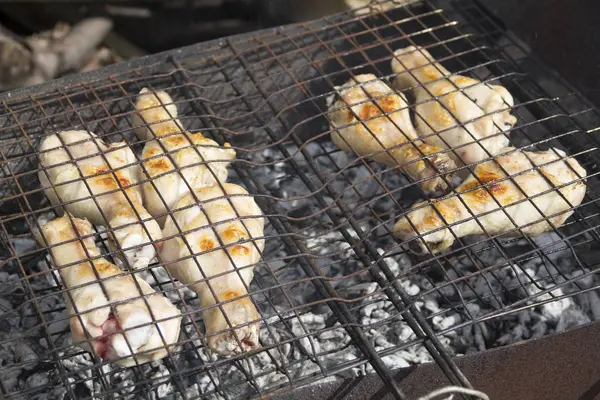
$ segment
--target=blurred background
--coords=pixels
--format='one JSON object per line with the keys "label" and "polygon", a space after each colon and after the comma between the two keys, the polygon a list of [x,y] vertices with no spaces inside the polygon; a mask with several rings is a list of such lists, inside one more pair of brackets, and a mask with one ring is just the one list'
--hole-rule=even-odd
{"label": "blurred background", "polygon": [[[159,0],[133,1],[67,0],[59,1],[40,0],[36,1],[0,2],[0,91],[38,83],[70,73],[90,70],[117,62],[208,40],[295,22],[299,22],[350,9],[358,9],[368,4],[382,4],[387,7],[397,4],[410,3],[416,0]],[[591,99],[600,105],[600,77],[597,73],[600,57],[594,19],[600,10],[600,2],[593,0],[472,0],[482,3],[532,48],[533,52],[545,62],[564,75]]]}
{"label": "blurred background", "polygon": [[275,1],[265,0],[171,0],[167,1],[122,1],[114,2],[92,1],[70,1],[0,2],[0,91],[38,83],[70,73],[92,70],[113,63],[208,40],[236,34],[314,18],[348,9],[349,5],[355,7],[368,2],[363,0],[331,0]]}

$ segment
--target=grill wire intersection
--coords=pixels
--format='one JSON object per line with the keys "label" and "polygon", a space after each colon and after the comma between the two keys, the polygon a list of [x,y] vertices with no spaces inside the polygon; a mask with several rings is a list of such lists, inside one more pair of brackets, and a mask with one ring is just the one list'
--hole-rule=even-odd
{"label": "grill wire intersection", "polygon": [[[547,69],[477,3],[465,0],[417,1],[410,5],[358,16],[348,12],[313,21],[207,42],[3,95],[0,116],[1,277],[8,287],[0,290],[0,350],[14,356],[0,365],[0,390],[3,398],[222,398],[273,397],[299,387],[332,378],[377,373],[397,398],[406,398],[390,370],[426,362],[435,362],[447,377],[449,385],[472,388],[452,357],[562,330],[599,318],[584,307],[579,319],[569,323],[552,321],[552,303],[567,306],[583,296],[597,296],[598,202],[598,111],[563,79]],[[63,207],[50,205],[38,181],[40,143],[45,137],[62,129],[85,129],[110,142],[126,140],[138,154],[144,143],[135,138],[131,121],[138,92],[144,87],[169,93],[185,128],[234,147],[238,156],[230,168],[230,181],[245,187],[266,216],[265,247],[248,290],[261,313],[261,348],[229,358],[217,357],[207,349],[197,295],[175,281],[158,262],[135,272],[172,301],[184,314],[178,345],[163,360],[124,369],[96,358],[72,344],[60,279],[50,266],[47,248],[32,246],[33,234],[44,222],[63,214]],[[426,199],[418,187],[395,169],[337,149],[329,140],[326,99],[353,75],[371,73],[390,82],[392,51],[411,45],[425,46],[449,71],[505,86],[516,100],[512,112],[519,120],[509,135],[514,146],[531,150],[563,149],[586,169],[587,192],[582,203],[562,227],[538,237],[508,237],[490,234],[458,239],[449,251],[425,258],[413,255],[391,235],[393,224],[417,201]],[[108,251],[106,229],[98,227],[93,236],[107,259],[118,255]],[[542,315],[531,331],[515,336],[522,319]],[[15,350],[23,342],[35,355]],[[29,379],[40,371],[48,372],[45,379]]]}

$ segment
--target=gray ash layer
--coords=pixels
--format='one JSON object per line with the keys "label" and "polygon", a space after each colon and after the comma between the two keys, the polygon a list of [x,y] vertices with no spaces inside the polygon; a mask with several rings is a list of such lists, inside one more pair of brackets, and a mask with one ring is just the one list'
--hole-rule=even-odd
{"label": "gray ash layer", "polygon": [[[354,361],[355,365],[333,375],[340,377],[350,377],[374,372],[370,364],[357,362],[364,359],[328,306],[324,303],[301,267],[268,226],[265,262],[256,267],[252,288],[264,318],[261,339],[263,346],[277,345],[241,361],[225,362],[208,353],[189,318],[184,323],[181,339],[186,341],[169,360],[126,370],[111,366],[95,367],[91,356],[72,346],[67,316],[59,286],[59,277],[48,272],[48,264],[42,255],[23,262],[31,278],[22,281],[17,263],[10,261],[0,273],[0,340],[1,382],[5,393],[34,392],[36,399],[99,396],[107,390],[115,390],[116,398],[135,398],[143,392],[149,398],[178,398],[189,397],[226,398],[266,391],[305,377],[322,377],[324,372]],[[551,233],[532,239],[547,255],[478,274],[476,270],[497,264],[502,258],[497,249],[485,244],[475,245],[475,258],[455,257],[450,268],[431,266],[418,270],[409,269],[419,260],[401,250],[388,232],[399,206],[406,207],[416,200],[419,192],[414,188],[386,196],[382,185],[391,189],[407,186],[406,178],[394,171],[383,171],[379,165],[357,163],[353,156],[336,150],[331,143],[308,143],[304,148],[315,158],[315,167],[329,180],[328,184],[351,208],[363,231],[369,232],[379,251],[417,307],[428,319],[452,354],[467,354],[561,331],[600,318],[600,299],[594,290],[475,324],[469,322],[515,304],[524,305],[538,303],[594,286],[597,278],[592,275],[577,280],[578,287],[572,284],[544,293],[546,289],[581,275],[570,252],[561,248],[559,235]],[[394,350],[416,337],[340,233],[324,215],[308,218],[319,210],[310,192],[287,163],[277,163],[276,153],[268,149],[252,157],[253,161],[273,164],[254,168],[252,173],[264,182],[267,190],[280,198],[279,204],[286,213],[296,218],[292,223],[316,262],[341,297],[351,301],[348,307],[389,368],[400,368],[433,361],[421,344]],[[198,305],[196,296],[187,289],[169,290],[175,287],[162,267],[154,267],[153,274],[145,273],[143,277],[156,287],[157,280],[175,303],[182,296],[191,309]],[[11,239],[18,255],[35,249],[33,238]],[[532,249],[524,238],[505,245],[505,249],[516,253]],[[302,169],[311,170],[295,147],[287,147]],[[370,167],[380,176],[382,184],[375,182]],[[204,371],[199,373],[177,375],[177,371]],[[202,329],[200,315],[194,315],[198,328]],[[318,187],[323,186],[314,175],[309,175]],[[355,231],[345,225],[352,237],[359,238]],[[338,217],[343,216],[334,206],[332,213]],[[348,190],[350,182],[357,184],[355,190]],[[286,283],[285,291],[273,287]],[[325,195],[325,199],[333,205],[334,199]],[[465,327],[456,330],[452,328],[466,323]],[[478,238],[470,238],[467,243],[475,243]],[[36,301],[32,301],[30,291],[35,293]],[[367,208],[365,202],[376,198]],[[12,398],[28,398],[15,394]]]}

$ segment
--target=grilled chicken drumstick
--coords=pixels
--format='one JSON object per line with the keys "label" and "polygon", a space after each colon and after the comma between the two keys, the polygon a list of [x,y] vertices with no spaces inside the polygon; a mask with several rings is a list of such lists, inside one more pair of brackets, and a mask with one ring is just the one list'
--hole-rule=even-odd
{"label": "grilled chicken drumstick", "polygon": [[136,101],[135,107],[135,111],[132,117],[132,125],[139,140],[152,140],[167,135],[184,131],[183,127],[178,117],[178,110],[170,95],[164,91],[153,92],[147,88],[142,88]]}
{"label": "grilled chicken drumstick", "polygon": [[[150,214],[158,218],[159,223],[163,224],[168,210],[185,194],[198,188],[226,181],[228,175],[227,167],[236,156],[235,150],[231,149],[227,142],[223,148],[212,140],[204,137],[201,133],[191,133],[184,131],[180,122],[177,118],[177,110],[167,92],[161,91],[154,94],[144,87],[136,103],[136,112],[133,123],[140,138],[149,140],[143,149],[144,169],[155,184],[146,181],[143,186],[145,204]],[[140,126],[142,119],[146,125]]]}
{"label": "grilled chicken drumstick", "polygon": [[[385,83],[372,74],[357,75],[341,87],[336,87],[337,99],[334,103],[333,98],[329,101],[329,119],[332,131],[331,136],[332,142],[345,151],[353,151],[357,154],[391,166],[401,165],[405,173],[413,180],[428,179],[419,183],[423,190],[430,192],[445,191],[448,187],[445,181],[450,181],[455,164],[446,154],[438,154],[442,149],[417,140],[417,135],[411,121],[405,95],[395,92]],[[406,143],[414,139],[414,143]],[[445,180],[440,175],[445,175]]]}
{"label": "grilled chicken drumstick", "polygon": [[[131,366],[165,358],[168,353],[167,349],[175,343],[179,334],[181,316],[179,310],[165,297],[156,293],[143,279],[129,275],[117,276],[123,273],[120,269],[103,258],[88,259],[101,255],[92,237],[77,240],[82,236],[92,235],[91,223],[83,219],[71,218],[66,215],[44,224],[36,239],[40,245],[45,245],[42,235],[50,248],[54,268],[59,271],[63,285],[66,287],[65,300],[70,317],[70,324],[73,341],[85,350],[95,353],[104,360],[113,360],[123,366]],[[104,281],[98,283],[98,277]]]}
{"label": "grilled chicken drumstick", "polygon": [[[195,194],[201,203],[197,204],[190,192],[176,204],[175,209],[188,207],[168,217],[163,232],[166,238],[175,235],[179,235],[166,240],[160,256],[171,274],[198,294],[203,308],[209,307],[202,313],[206,328],[208,346],[217,353],[224,355],[236,354],[258,347],[259,323],[259,315],[246,289],[252,280],[254,266],[259,260],[264,244],[263,234],[264,224],[262,213],[252,197],[242,188],[234,184],[225,183],[221,185],[216,185],[195,190]],[[184,235],[185,241],[181,238],[179,228]],[[221,311],[221,306],[227,317],[228,322]],[[219,306],[213,306],[226,301],[230,301]],[[193,257],[190,257],[189,244]]]}
{"label": "grilled chicken drumstick", "polygon": [[155,249],[151,242],[162,239],[160,227],[143,206],[140,185],[135,185],[139,179],[139,165],[121,168],[136,162],[135,155],[125,143],[106,144],[95,135],[86,131],[64,131],[46,138],[41,145],[40,164],[43,168],[37,173],[47,196],[54,205],[65,203],[66,210],[77,217],[86,218],[94,224],[107,226],[113,229],[109,236],[112,248],[117,243],[119,248],[124,250],[123,254],[131,267],[140,268],[147,266],[156,255]]}
{"label": "grilled chicken drumstick", "polygon": [[[552,230],[548,221],[558,228],[573,213],[572,208],[578,206],[583,199],[586,189],[585,182],[580,179],[586,177],[586,172],[574,158],[564,159],[566,155],[563,151],[556,149],[541,152],[527,152],[517,151],[498,156],[496,160],[489,161],[476,166],[474,171],[476,176],[471,175],[456,189],[463,202],[455,195],[441,200],[421,203],[414,205],[407,218],[403,217],[395,225],[393,233],[403,241],[416,240],[412,243],[419,245],[419,253],[427,252],[425,242],[434,253],[450,247],[454,241],[454,236],[459,237],[476,234],[495,234],[509,233],[514,236],[519,235],[519,231],[509,232],[517,228],[506,215],[508,214],[525,235],[535,235]],[[507,178],[500,167],[504,168],[511,178]],[[416,227],[416,232],[411,226],[408,220]],[[425,235],[420,239],[414,239],[418,235]],[[444,228],[447,223],[456,225]],[[509,152],[515,149],[507,148]]]}
{"label": "grilled chicken drumstick", "polygon": [[514,103],[511,95],[503,86],[482,83],[478,80],[464,76],[452,74],[434,59],[427,50],[413,46],[395,51],[391,69],[397,76],[393,86],[398,90],[411,88],[416,98],[416,126],[420,136],[436,134],[423,138],[433,145],[443,148],[456,148],[454,152],[449,153],[457,163],[471,164],[489,158],[486,150],[492,155],[498,154],[509,145],[508,137],[503,132],[512,128],[516,122],[516,118],[509,112]]}

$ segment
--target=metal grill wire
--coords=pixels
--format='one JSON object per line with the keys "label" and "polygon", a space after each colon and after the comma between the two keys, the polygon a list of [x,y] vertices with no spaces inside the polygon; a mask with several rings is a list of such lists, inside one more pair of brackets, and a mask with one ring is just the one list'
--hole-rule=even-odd
{"label": "metal grill wire", "polygon": [[[0,334],[0,346],[42,340],[37,363],[52,371],[47,383],[31,387],[0,385],[4,397],[40,396],[50,385],[76,399],[101,393],[108,398],[156,398],[172,392],[187,398],[273,395],[338,373],[343,376],[372,369],[392,385],[385,357],[423,345],[454,385],[470,386],[451,359],[450,341],[470,330],[488,329],[517,320],[522,310],[597,289],[593,256],[598,242],[596,160],[598,114],[583,97],[558,78],[551,76],[472,1],[421,3],[362,17],[343,14],[308,23],[228,39],[152,58],[154,63],[123,72],[116,70],[86,81],[84,74],[69,86],[33,88],[4,99],[0,118],[2,230],[4,249],[3,269],[20,274],[22,304],[0,317],[6,320],[23,314],[25,325],[21,333]],[[108,142],[126,139],[136,151],[144,145],[133,137],[131,119],[137,94],[144,87],[168,92],[176,104],[182,125],[189,131],[199,131],[221,143],[229,141],[238,154],[229,181],[243,185],[254,197],[267,219],[264,236],[266,246],[248,291],[261,311],[261,349],[228,359],[213,357],[207,349],[196,296],[174,284],[172,277],[157,264],[139,272],[157,291],[168,296],[184,315],[179,342],[163,361],[126,370],[96,359],[69,343],[68,319],[61,296],[66,292],[46,261],[47,249],[17,250],[14,239],[29,238],[41,219],[61,215],[64,209],[48,204],[38,182],[38,146],[46,135],[62,129],[87,129]],[[512,112],[519,119],[511,134],[511,142],[521,148],[544,150],[554,146],[566,149],[588,171],[586,197],[569,221],[544,243],[532,238],[509,239],[492,235],[458,239],[450,252],[423,259],[411,255],[391,235],[391,226],[423,194],[395,170],[337,149],[330,144],[325,98],[353,75],[369,72],[389,81],[392,50],[412,44],[424,45],[451,72],[470,75],[489,83],[501,82],[516,99]],[[400,324],[408,325],[413,333],[395,346],[382,346],[370,331]],[[389,303],[389,317],[364,321],[360,310],[382,302]],[[34,362],[16,359],[0,368],[0,377],[31,366]],[[315,338],[334,337],[344,329],[352,339],[323,348]],[[543,278],[531,275],[526,266],[534,259],[548,272]],[[414,295],[407,291],[411,281],[425,281],[429,289]],[[436,311],[422,306],[431,295],[444,300]],[[457,322],[441,328],[433,321],[459,314]],[[106,234],[94,235],[106,258],[113,257],[104,243]],[[513,274],[519,285],[506,285],[503,276]],[[292,181],[298,192],[284,193],[285,182]],[[322,321],[315,320],[315,310],[328,317]],[[506,302],[505,292],[514,293],[513,301]],[[397,398],[404,397],[397,387],[391,387]],[[375,281],[368,291],[358,290]],[[402,260],[403,269],[392,268]],[[522,229],[515,220],[515,231]]]}

